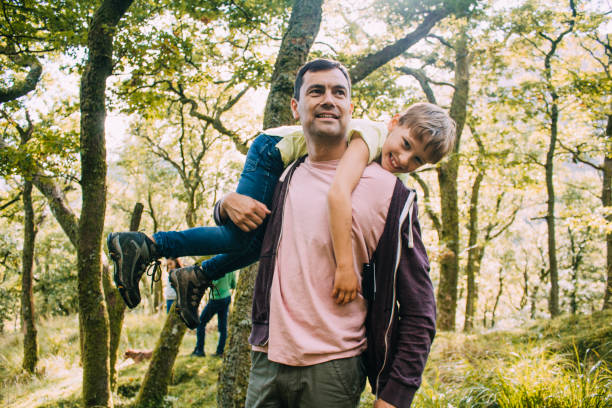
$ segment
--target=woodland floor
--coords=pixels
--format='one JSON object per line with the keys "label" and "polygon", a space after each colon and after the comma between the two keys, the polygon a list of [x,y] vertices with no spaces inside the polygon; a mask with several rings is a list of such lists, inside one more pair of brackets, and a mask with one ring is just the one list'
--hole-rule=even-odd
{"label": "woodland floor", "polygon": [[[495,330],[467,335],[460,333],[437,333],[422,385],[412,407],[498,407],[603,408],[612,406],[612,312],[589,315],[565,316],[551,321],[540,320],[526,327],[502,331]],[[79,408],[81,370],[79,366],[77,316],[45,319],[38,324],[40,358],[37,376],[25,375],[20,369],[22,355],[21,334],[17,332],[0,334],[0,405],[9,408]],[[175,365],[172,383],[164,407],[215,407],[217,377],[223,360],[213,356],[217,339],[216,327],[213,320],[209,326],[206,345],[206,358],[190,357],[195,341],[195,332],[187,332]],[[116,407],[130,407],[138,390],[148,363],[122,359],[125,349],[151,350],[155,344],[165,316],[131,311],[126,316],[120,349],[118,387],[113,399]],[[362,397],[361,407],[372,406],[373,398],[367,386]]]}

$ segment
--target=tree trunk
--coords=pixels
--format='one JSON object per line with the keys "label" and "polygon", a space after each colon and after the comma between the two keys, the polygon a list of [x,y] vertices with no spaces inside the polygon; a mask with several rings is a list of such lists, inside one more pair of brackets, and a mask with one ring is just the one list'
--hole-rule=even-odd
{"label": "tree trunk", "polygon": [[86,407],[112,407],[109,378],[109,323],[102,286],[101,246],[106,203],[106,158],[104,124],[105,120],[105,98],[106,80],[112,70],[113,38],[117,24],[133,0],[105,0],[94,14],[88,33],[88,43],[89,55],[81,80],[80,94],[81,114],[81,130],[80,134],[82,205],[78,229],[78,281],[79,319],[82,330],[83,400]]}
{"label": "tree trunk", "polygon": [[187,329],[174,309],[175,303],[168,314],[157,344],[153,353],[151,362],[146,373],[136,401],[136,406],[149,407],[161,406],[161,402],[166,394],[172,375],[172,371],[181,342]]}
{"label": "tree trunk", "polygon": [[294,0],[292,12],[287,29],[283,37],[271,79],[270,91],[266,103],[263,124],[264,129],[295,123],[293,118],[289,103],[293,95],[293,86],[296,74],[300,66],[306,62],[311,47],[319,31],[322,14],[322,0]]}
{"label": "tree trunk", "polygon": [[[609,209],[612,205],[612,149],[609,144],[612,140],[612,115],[608,115],[608,119],[605,136],[606,138],[606,153],[604,159],[603,171],[602,200],[603,206]],[[604,297],[603,310],[610,309],[612,308],[612,232],[608,232],[606,235],[606,260],[607,280]],[[612,215],[608,214],[606,218],[608,222],[612,222]]]}
{"label": "tree trunk", "polygon": [[36,231],[34,223],[34,211],[32,203],[32,182],[26,180],[24,183],[23,199],[24,211],[24,240],[22,256],[22,278],[21,301],[21,313],[24,332],[24,344],[23,369],[30,373],[34,373],[38,359],[37,340],[37,330],[35,324],[35,320],[33,296],[33,269],[34,251]]}
{"label": "tree trunk", "polygon": [[[322,0],[295,0],[293,6],[291,17],[280,47],[271,81],[270,92],[268,97],[264,114],[264,128],[291,124],[295,121],[292,116],[289,103],[293,94],[293,83],[299,67],[306,62],[310,49],[319,30],[322,12]],[[229,374],[223,377],[223,390],[241,389],[247,384],[250,366],[250,355],[248,347],[230,347],[224,360],[222,372],[227,370]],[[238,287],[242,288],[241,302],[249,306],[252,302],[252,298],[255,276],[248,277],[246,273],[241,273],[238,282]],[[250,323],[250,307],[241,307],[234,310],[232,319],[236,322],[241,322],[241,331],[230,324],[230,330],[236,330],[235,336],[245,336],[246,327],[244,321]],[[229,398],[219,396],[219,403],[232,403]],[[257,264],[248,269],[251,274],[256,274]],[[230,362],[240,362],[240,367],[229,367]]]}
{"label": "tree trunk", "polygon": [[558,109],[556,102],[557,96],[553,93],[553,101],[551,112],[551,123],[550,142],[545,165],[546,185],[548,199],[547,204],[547,213],[546,217],[548,237],[548,254],[550,277],[549,310],[551,317],[555,317],[560,314],[559,303],[559,292],[558,269],[556,249],[555,220],[555,193],[553,181],[554,163],[553,163],[557,137]]}
{"label": "tree trunk", "polygon": [[467,266],[466,265],[467,284],[466,307],[464,325],[464,332],[470,332],[473,328],[473,322],[477,305],[478,293],[478,287],[476,279],[478,271],[480,270],[480,264],[482,248],[478,244],[478,211],[479,191],[482,180],[484,176],[483,172],[479,170],[472,187],[470,202],[469,217],[469,225],[468,229],[469,233],[468,248],[469,248]]}
{"label": "tree trunk", "polygon": [[250,348],[248,340],[251,328],[252,289],[254,285],[257,272],[258,264],[254,264],[242,271],[239,276],[232,312],[229,319],[228,347],[224,359],[222,369],[219,374],[219,379],[217,391],[217,407],[222,408],[239,408],[244,407],[248,385],[250,361]]}
{"label": "tree trunk", "polygon": [[496,318],[496,314],[497,308],[499,304],[500,299],[503,292],[503,284],[504,276],[502,272],[503,272],[503,268],[502,267],[499,271],[499,278],[498,276],[499,288],[496,297],[494,305],[492,310],[491,323],[490,327],[492,328],[495,326]]}
{"label": "tree trunk", "polygon": [[[117,289],[112,282],[110,275],[110,269],[108,264],[103,264],[103,285],[106,304],[108,309],[109,319],[109,330],[110,334],[109,351],[110,373],[110,385],[112,390],[115,390],[117,385],[117,377],[116,364],[125,311],[125,305]],[[140,203],[136,203],[131,216],[129,231],[138,231],[144,206]]]}
{"label": "tree trunk", "polygon": [[459,163],[459,156],[460,140],[466,117],[469,88],[469,54],[467,48],[467,35],[465,26],[455,45],[455,88],[450,109],[450,115],[456,122],[457,141],[455,147],[448,160],[438,168],[438,179],[440,187],[441,205],[442,233],[440,237],[440,244],[443,248],[440,263],[441,270],[437,296],[438,314],[437,327],[442,330],[454,330],[457,301],[457,290],[459,266],[459,224],[457,182]]}

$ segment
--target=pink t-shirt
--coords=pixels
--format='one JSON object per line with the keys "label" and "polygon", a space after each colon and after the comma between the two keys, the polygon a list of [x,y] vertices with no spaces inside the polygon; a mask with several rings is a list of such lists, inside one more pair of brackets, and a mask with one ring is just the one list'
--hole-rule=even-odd
{"label": "pink t-shirt", "polygon": [[[339,161],[311,162],[308,158],[295,170],[284,206],[283,223],[271,291],[269,329],[269,341],[266,347],[254,347],[254,350],[267,351],[271,361],[294,366],[307,366],[335,359],[356,356],[366,348],[365,328],[366,302],[360,294],[354,301],[342,306],[337,305],[332,297],[335,263],[328,220],[327,195]],[[377,164],[371,164],[366,168],[360,181],[352,195],[353,218],[352,231],[355,269],[361,271],[362,265],[370,259],[384,228],[387,213],[396,180],[394,176],[384,170]]]}

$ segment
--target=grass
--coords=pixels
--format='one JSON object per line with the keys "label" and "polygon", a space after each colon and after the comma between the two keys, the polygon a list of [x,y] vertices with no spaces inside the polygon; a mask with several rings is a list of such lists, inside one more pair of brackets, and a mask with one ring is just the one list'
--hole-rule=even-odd
{"label": "grass", "polygon": [[[442,332],[437,335],[421,387],[412,407],[477,408],[602,408],[612,406],[612,312],[583,316],[568,316],[550,321],[539,321],[521,329],[470,334]],[[35,375],[23,374],[21,367],[21,333],[0,334],[0,406],[12,408],[80,408],[80,392],[81,370],[79,365],[77,317],[47,319],[39,323],[39,372]],[[173,381],[163,407],[215,407],[217,378],[222,360],[211,356],[200,358],[189,356],[195,342],[195,334],[187,332],[174,368]],[[126,348],[153,349],[165,317],[129,312],[126,317],[120,348],[121,355]],[[131,364],[120,356],[118,386],[113,398],[116,408],[129,407],[138,391],[148,363]],[[214,354],[217,338],[216,328],[210,324],[206,350],[208,355]],[[362,396],[361,407],[371,407],[373,398],[368,388]]]}

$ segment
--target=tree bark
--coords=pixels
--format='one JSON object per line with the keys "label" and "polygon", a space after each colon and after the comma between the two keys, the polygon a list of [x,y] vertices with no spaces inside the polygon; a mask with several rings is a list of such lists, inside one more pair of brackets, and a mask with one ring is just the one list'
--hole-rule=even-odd
{"label": "tree bark", "polygon": [[388,46],[380,50],[361,59],[350,71],[350,75],[352,83],[357,83],[382,66],[391,60],[399,56],[427,35],[436,23],[446,17],[449,13],[448,9],[442,8],[433,11],[426,15],[422,23],[412,32],[408,34],[403,38]]}
{"label": "tree bark", "polygon": [[[607,150],[604,158],[602,190],[602,205],[608,209],[612,206],[612,149],[610,144],[612,141],[612,114],[608,115],[608,120],[605,134]],[[602,310],[612,309],[612,232],[608,232],[606,235],[606,261],[607,279]],[[612,215],[608,214],[606,218],[608,222],[612,222]]]}
{"label": "tree bark", "polygon": [[30,373],[34,373],[35,371],[38,359],[37,340],[37,331],[35,323],[35,319],[33,295],[33,267],[36,230],[34,223],[34,211],[32,203],[32,182],[27,180],[24,183],[23,199],[24,211],[24,240],[22,256],[22,278],[21,301],[21,313],[24,332],[24,344],[23,369]]}
{"label": "tree bark", "polygon": [[554,154],[557,141],[558,107],[557,103],[558,97],[555,91],[552,92],[553,100],[551,111],[551,123],[549,147],[547,153],[545,166],[545,170],[547,197],[547,213],[546,217],[548,238],[548,254],[550,281],[549,304],[549,310],[551,317],[555,317],[560,314],[559,303],[559,294],[558,267],[556,249],[556,241],[555,202],[555,192],[553,180],[554,168]]}
{"label": "tree bark", "polygon": [[478,243],[478,236],[479,232],[478,225],[478,207],[480,186],[484,176],[483,172],[479,169],[472,187],[470,202],[468,232],[469,230],[468,249],[468,259],[466,267],[467,283],[466,305],[464,325],[464,332],[468,332],[472,330],[473,326],[478,297],[478,287],[476,279],[480,267],[481,255],[483,249]]}
{"label": "tree bark", "polygon": [[80,89],[81,121],[80,145],[81,149],[81,171],[82,205],[78,229],[78,246],[77,253],[78,267],[79,317],[83,339],[83,399],[85,407],[112,407],[109,378],[109,321],[102,286],[101,246],[106,203],[106,158],[104,124],[106,115],[105,106],[106,80],[112,70],[113,38],[117,24],[134,0],[105,0],[94,14],[88,33],[88,45],[89,53],[82,77]]}
{"label": "tree bark", "polygon": [[455,89],[452,99],[450,110],[450,115],[456,122],[457,141],[455,147],[448,160],[438,167],[438,179],[440,187],[441,203],[442,233],[440,237],[440,244],[443,249],[440,261],[440,279],[437,296],[438,312],[438,328],[442,330],[454,330],[455,326],[459,264],[459,219],[457,185],[460,141],[463,128],[465,124],[469,89],[469,54],[467,48],[467,35],[465,26],[455,45]]}
{"label": "tree bark", "polygon": [[[117,289],[112,282],[108,263],[104,263],[103,268],[103,285],[106,304],[108,309],[109,319],[109,332],[110,336],[109,347],[110,385],[112,390],[115,390],[117,385],[117,372],[115,367],[118,355],[118,350],[123,324],[125,309],[126,307]],[[136,203],[132,212],[129,229],[131,231],[138,231],[144,206],[140,203]]]}
{"label": "tree bark", "polygon": [[270,91],[267,100],[264,115],[263,125],[264,129],[295,123],[293,118],[289,103],[293,95],[293,84],[298,70],[305,62],[319,30],[322,16],[322,0],[294,0],[292,12],[287,29],[283,37],[271,79]]}
{"label": "tree bark", "polygon": [[251,328],[252,289],[254,285],[257,272],[258,263],[242,270],[239,277],[232,311],[229,320],[229,327],[228,344],[223,363],[223,368],[220,372],[217,393],[217,407],[222,408],[240,408],[244,407],[248,385],[250,358],[250,348],[248,340]]}
{"label": "tree bark", "polygon": [[67,204],[66,198],[60,187],[44,176],[37,174],[31,179],[35,187],[44,195],[47,200],[52,213],[74,247],[78,249],[78,228],[79,222],[78,218]]}
{"label": "tree bark", "polygon": [[168,314],[157,344],[153,353],[151,362],[145,375],[143,382],[136,400],[136,405],[144,407],[153,407],[160,406],[161,402],[166,394],[172,375],[172,371],[181,342],[187,329],[185,325],[175,311],[175,303]]}
{"label": "tree bark", "polygon": [[[266,104],[264,115],[264,128],[293,124],[294,122],[289,103],[293,94],[293,85],[298,68],[306,62],[310,49],[319,30],[322,12],[322,0],[295,0],[293,6],[291,17],[280,47],[271,81],[270,91]],[[228,372],[220,386],[223,393],[233,389],[242,389],[248,382],[250,363],[250,353],[248,347],[229,347],[221,372]],[[240,300],[249,306],[252,302],[252,298],[255,276],[246,276],[250,274],[256,275],[258,263],[249,268],[250,273],[241,273],[238,282]],[[230,324],[230,330],[237,330],[233,335],[236,339],[247,338],[250,331],[243,322],[250,321],[248,306],[235,309],[233,313],[233,321],[242,322],[239,329]],[[231,398],[218,394],[218,404],[231,404],[222,406],[230,406],[242,397]],[[240,362],[240,367],[234,367],[229,364]]]}

